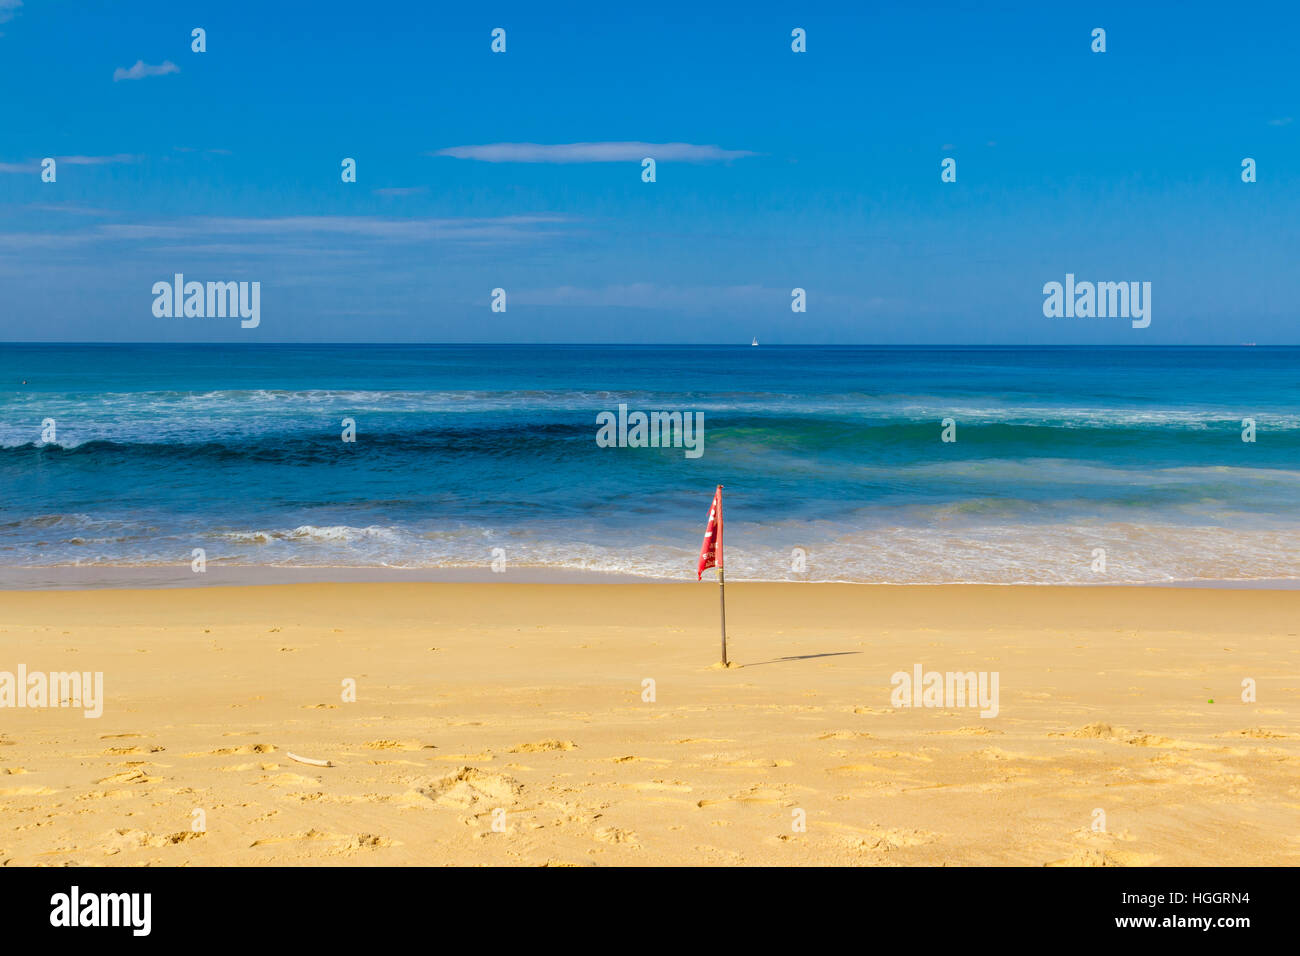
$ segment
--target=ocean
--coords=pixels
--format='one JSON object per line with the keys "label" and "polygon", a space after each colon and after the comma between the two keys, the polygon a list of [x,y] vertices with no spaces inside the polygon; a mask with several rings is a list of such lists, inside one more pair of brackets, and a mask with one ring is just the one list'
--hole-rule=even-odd
{"label": "ocean", "polygon": [[[691,581],[714,485],[724,484],[727,580],[1082,584],[1287,581],[1300,579],[1300,348],[995,348],[298,345],[0,345],[0,569],[182,567],[202,548],[208,568],[425,569],[540,569]],[[597,415],[630,411],[703,413],[702,455],[691,457],[680,447],[600,447]],[[344,418],[355,421],[355,441],[343,442]],[[1243,441],[1244,419],[1254,419],[1254,441]]]}

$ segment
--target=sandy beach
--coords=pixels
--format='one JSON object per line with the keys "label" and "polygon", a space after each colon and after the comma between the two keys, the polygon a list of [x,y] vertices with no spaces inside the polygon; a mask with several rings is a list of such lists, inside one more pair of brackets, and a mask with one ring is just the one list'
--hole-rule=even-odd
{"label": "sandy beach", "polygon": [[[717,588],[710,584],[347,583],[157,590],[0,592],[0,672],[103,672],[104,713],[96,720],[71,707],[0,709],[0,863],[11,866],[340,864],[499,865],[1296,865],[1300,855],[1300,591],[728,583],[732,669],[718,667]],[[997,674],[997,716],[970,706],[897,707],[891,675],[923,670]],[[1242,702],[1243,679],[1254,681],[1256,702]],[[328,768],[299,762],[288,754],[332,762]]]}

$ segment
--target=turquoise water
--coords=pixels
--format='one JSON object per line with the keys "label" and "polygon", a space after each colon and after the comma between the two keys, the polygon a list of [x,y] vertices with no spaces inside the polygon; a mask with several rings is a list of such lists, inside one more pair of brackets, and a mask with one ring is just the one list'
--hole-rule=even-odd
{"label": "turquoise water", "polygon": [[[946,349],[771,347],[2,345],[0,349],[0,567],[187,565],[196,547],[216,566],[488,568],[498,547],[510,567],[568,568],[691,579],[713,486],[725,484],[728,578],[902,582],[1152,582],[1300,577],[1300,349]],[[628,409],[704,413],[703,455],[689,459],[682,448],[598,447],[596,415]],[[1242,442],[1242,418],[1256,420],[1257,441]],[[356,442],[341,441],[343,418],[356,420]],[[956,442],[940,441],[944,418],[955,420]],[[791,570],[795,548],[804,550],[806,571]],[[55,441],[41,441],[45,419],[54,419]],[[1097,548],[1105,549],[1106,571],[1094,570]]]}

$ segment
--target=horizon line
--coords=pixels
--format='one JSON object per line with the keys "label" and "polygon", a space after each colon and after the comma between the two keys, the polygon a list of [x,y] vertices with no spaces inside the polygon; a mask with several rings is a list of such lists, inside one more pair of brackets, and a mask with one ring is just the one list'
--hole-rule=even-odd
{"label": "horizon line", "polygon": [[691,343],[687,342],[650,343],[614,342],[416,342],[399,340],[382,342],[330,341],[271,341],[267,342],[203,341],[186,342],[143,340],[114,341],[102,340],[32,340],[0,341],[0,346],[170,346],[183,347],[216,346],[258,347],[277,346],[307,346],[485,348],[489,347],[518,348],[530,347],[633,348],[860,348],[887,349],[1132,349],[1179,349],[1300,348],[1300,343],[1241,343],[1229,344],[1195,343],[1176,344],[1158,343],[1146,344],[1042,343],[1007,344],[944,343],[772,343],[755,346],[741,342]]}

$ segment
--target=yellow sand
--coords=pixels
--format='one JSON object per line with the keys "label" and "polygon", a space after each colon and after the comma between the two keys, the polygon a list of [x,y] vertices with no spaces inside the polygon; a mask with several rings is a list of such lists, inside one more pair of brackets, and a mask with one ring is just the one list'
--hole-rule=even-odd
{"label": "yellow sand", "polygon": [[[104,671],[107,706],[97,721],[71,709],[0,709],[0,862],[8,865],[409,864],[1295,865],[1300,856],[1300,592],[1100,588],[882,587],[845,585],[728,585],[728,617],[737,669],[718,669],[716,586],[671,584],[364,584],[0,594],[0,671]],[[926,670],[999,672],[1000,715],[985,720],[973,709],[891,708],[891,675],[920,663]],[[1243,677],[1256,681],[1257,703],[1241,701]],[[328,769],[292,761],[287,753],[334,762]],[[356,680],[356,703],[340,699],[347,678]],[[643,701],[644,679],[654,679],[654,702]],[[195,809],[202,810],[207,832],[194,833]]]}

